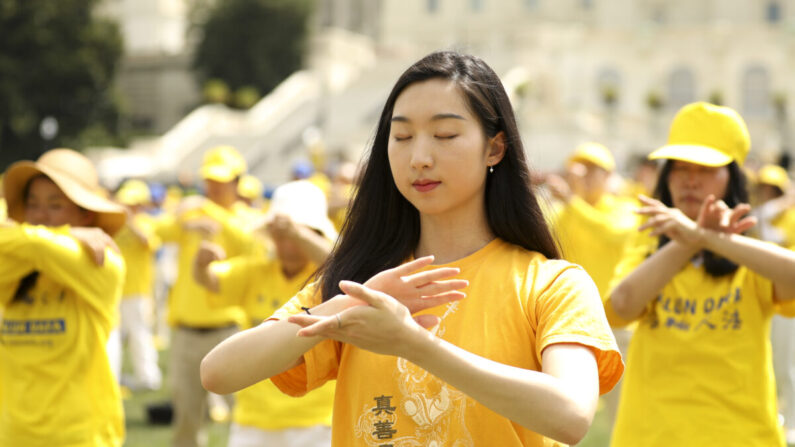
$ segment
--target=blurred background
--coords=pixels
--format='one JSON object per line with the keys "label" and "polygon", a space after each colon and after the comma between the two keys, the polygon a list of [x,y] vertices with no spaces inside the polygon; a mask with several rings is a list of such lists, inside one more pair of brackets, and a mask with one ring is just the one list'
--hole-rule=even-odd
{"label": "blurred background", "polygon": [[557,168],[577,143],[589,139],[607,144],[624,170],[634,154],[644,154],[664,142],[674,110],[695,99],[733,106],[748,120],[756,158],[767,163],[791,152],[789,101],[795,98],[795,0],[327,0],[0,0],[0,171],[16,159],[34,159],[45,149],[64,145],[86,152],[97,164],[107,187],[114,188],[125,178],[136,177],[171,183],[195,173],[205,148],[229,143],[243,152],[252,173],[271,186],[288,180],[292,164],[303,159],[319,166],[360,158],[390,87],[408,64],[434,49],[452,48],[480,55],[500,74],[512,98],[530,159],[541,169]]}

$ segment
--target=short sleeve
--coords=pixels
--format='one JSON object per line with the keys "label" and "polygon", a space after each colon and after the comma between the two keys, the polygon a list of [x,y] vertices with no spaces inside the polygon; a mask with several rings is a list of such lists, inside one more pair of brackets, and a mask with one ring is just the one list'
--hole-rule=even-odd
{"label": "short sleeve", "polygon": [[[327,381],[336,379],[341,356],[342,343],[332,340],[324,340],[304,354],[304,363],[296,367],[275,376],[271,377],[271,381],[285,394],[298,397],[325,384]],[[321,303],[320,294],[317,290],[317,282],[308,285],[279,309],[274,314],[269,320],[283,320],[292,315],[303,312],[302,307],[311,308]]]}
{"label": "short sleeve", "polygon": [[596,358],[599,374],[600,394],[606,393],[617,383],[623,373],[624,367],[616,342],[606,318],[604,309],[595,284],[585,271],[578,267],[573,265],[565,268],[534,297],[535,316],[537,329],[536,338],[536,353],[539,359],[544,349],[551,345],[561,343],[573,343],[585,346],[592,350]]}
{"label": "short sleeve", "polygon": [[223,299],[221,303],[210,303],[218,306],[232,304],[237,305],[241,305],[247,296],[252,283],[251,279],[260,274],[264,268],[267,261],[256,257],[240,256],[221,261],[217,261],[210,263],[209,268],[210,272],[218,279],[219,292],[216,296]]}

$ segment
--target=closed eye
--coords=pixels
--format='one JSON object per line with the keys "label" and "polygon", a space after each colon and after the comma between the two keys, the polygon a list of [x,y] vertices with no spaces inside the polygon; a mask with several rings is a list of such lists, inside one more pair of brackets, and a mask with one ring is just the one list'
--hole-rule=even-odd
{"label": "closed eye", "polygon": [[453,135],[438,135],[434,136],[438,139],[441,139],[448,140],[456,138],[459,135],[455,134]]}
{"label": "closed eye", "polygon": [[398,135],[394,136],[394,140],[399,142],[401,141],[405,141],[411,139],[411,136],[396,136]]}

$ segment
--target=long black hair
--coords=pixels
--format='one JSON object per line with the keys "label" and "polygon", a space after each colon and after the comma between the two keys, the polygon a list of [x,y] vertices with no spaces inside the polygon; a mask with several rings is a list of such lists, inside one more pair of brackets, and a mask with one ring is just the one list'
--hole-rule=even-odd
{"label": "long black hair", "polygon": [[558,250],[531,187],[529,170],[510,102],[499,78],[485,62],[476,57],[449,51],[431,53],[409,67],[400,77],[386,100],[373,141],[357,184],[357,192],[352,201],[336,247],[318,272],[323,300],[327,300],[339,293],[339,281],[346,280],[364,282],[380,271],[397,266],[410,257],[418,244],[420,235],[420,219],[418,210],[398,191],[391,172],[387,152],[393,108],[399,95],[409,85],[431,79],[445,79],[454,82],[466,99],[471,110],[477,117],[487,138],[491,138],[503,131],[506,149],[504,158],[487,177],[485,189],[485,208],[490,229],[497,237],[530,250],[539,252],[548,258],[559,258]]}
{"label": "long black hair", "polygon": [[[727,167],[729,172],[729,179],[725,194],[722,199],[731,209],[740,204],[749,203],[749,196],[746,177],[742,170],[736,162],[732,161]],[[739,268],[737,264],[708,250],[702,250],[705,271],[711,276],[718,277],[734,273]],[[668,183],[668,178],[673,167],[674,160],[667,160],[661,170],[655,190],[655,197],[668,207],[674,207]],[[670,241],[666,236],[662,235],[659,240],[659,249]]]}

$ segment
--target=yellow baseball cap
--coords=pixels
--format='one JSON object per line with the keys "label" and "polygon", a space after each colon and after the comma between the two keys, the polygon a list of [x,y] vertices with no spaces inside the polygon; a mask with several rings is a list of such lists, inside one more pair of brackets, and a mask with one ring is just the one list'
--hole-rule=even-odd
{"label": "yellow baseball cap", "polygon": [[252,175],[243,175],[240,179],[237,190],[239,196],[249,199],[254,199],[262,197],[264,189],[262,182]]}
{"label": "yellow baseball cap", "polygon": [[668,143],[650,154],[648,159],[675,159],[701,165],[714,167],[727,165],[733,161],[742,166],[750,149],[750,137],[746,124],[740,115],[733,109],[704,102],[697,102],[686,105],[679,110],[673,120],[669,134]]}
{"label": "yellow baseball cap", "polygon": [[147,204],[151,201],[151,196],[149,188],[147,184],[140,180],[131,179],[124,182],[116,193],[116,200],[120,203],[125,205],[132,206]]}
{"label": "yellow baseball cap", "polygon": [[759,171],[757,177],[757,182],[761,184],[773,185],[784,191],[788,190],[790,185],[790,180],[787,171],[779,165],[764,165]]}
{"label": "yellow baseball cap", "polygon": [[615,162],[611,153],[604,145],[593,142],[587,142],[579,145],[568,159],[568,164],[585,161],[592,163],[610,172],[615,169]]}
{"label": "yellow baseball cap", "polygon": [[241,155],[234,147],[226,145],[217,146],[207,151],[204,155],[203,162],[199,172],[204,180],[212,180],[225,183],[230,182],[244,174],[247,170],[247,166],[245,161]]}

